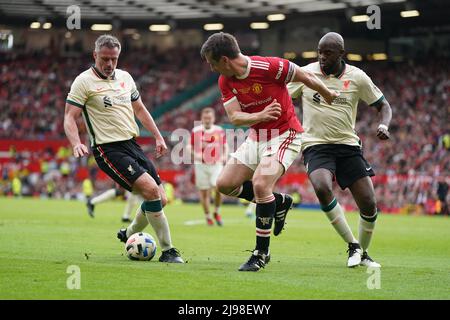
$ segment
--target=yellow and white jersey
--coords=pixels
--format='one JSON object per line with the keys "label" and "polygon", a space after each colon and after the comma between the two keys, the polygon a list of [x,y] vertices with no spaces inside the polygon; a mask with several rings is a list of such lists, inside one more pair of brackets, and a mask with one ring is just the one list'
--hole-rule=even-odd
{"label": "yellow and white jersey", "polygon": [[82,108],[83,112],[83,116],[90,136],[91,146],[112,142],[128,140],[139,135],[139,129],[134,117],[134,113],[131,102],[138,100],[140,96],[135,83],[132,77],[128,72],[118,69],[116,69],[112,77],[108,78],[103,75],[93,66],[91,68],[83,72],[75,78],[68,95],[66,102],[71,105]]}
{"label": "yellow and white jersey", "polygon": [[302,135],[302,148],[303,150],[310,146],[320,144],[336,144],[359,145],[359,138],[355,131],[355,125],[357,112],[357,108],[359,100],[363,100],[369,105],[375,104],[383,99],[383,94],[366,73],[360,69],[354,66],[346,64],[343,73],[337,77],[333,75],[328,76],[323,73],[318,62],[315,62],[302,68],[314,73],[328,88],[340,92],[340,96],[334,100],[331,105],[326,103],[319,93],[307,87],[302,83],[288,83],[288,91],[292,98],[302,97],[303,115],[303,127],[305,131]]}

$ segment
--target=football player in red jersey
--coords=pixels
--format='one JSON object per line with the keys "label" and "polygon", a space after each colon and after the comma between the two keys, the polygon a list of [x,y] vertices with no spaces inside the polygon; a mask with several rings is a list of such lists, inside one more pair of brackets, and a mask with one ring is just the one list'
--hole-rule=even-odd
{"label": "football player in red jersey", "polygon": [[295,113],[293,104],[285,84],[292,81],[301,82],[320,93],[326,101],[331,103],[339,94],[328,89],[313,73],[305,71],[290,61],[275,57],[246,56],[242,54],[234,36],[221,32],[210,36],[201,48],[201,55],[207,62],[213,71],[220,73],[219,82],[224,107],[232,124],[236,126],[251,126],[251,133],[244,143],[233,153],[218,178],[217,187],[221,193],[256,202],[256,246],[247,262],[240,266],[239,271],[258,271],[270,261],[269,244],[273,220],[275,220],[274,235],[278,236],[283,228],[286,216],[293,203],[291,196],[272,192],[276,183],[300,153],[302,127]]}
{"label": "football player in red jersey", "polygon": [[220,192],[216,188],[216,184],[217,178],[222,170],[227,157],[227,145],[225,131],[222,127],[214,124],[215,120],[215,113],[213,108],[208,107],[203,109],[201,113],[201,124],[196,126],[192,130],[190,144],[191,151],[194,157],[195,175],[195,184],[200,193],[200,201],[202,205],[206,219],[207,225],[213,226],[214,224],[209,208],[210,206],[211,191],[214,190],[214,203],[215,207],[213,217],[219,227],[223,225],[220,213],[220,206],[222,201]]}

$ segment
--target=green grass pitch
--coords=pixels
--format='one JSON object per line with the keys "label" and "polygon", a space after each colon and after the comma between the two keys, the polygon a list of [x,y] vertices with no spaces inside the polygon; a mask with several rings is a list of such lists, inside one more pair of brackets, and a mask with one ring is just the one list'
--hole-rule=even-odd
{"label": "green grass pitch", "polygon": [[[364,267],[346,269],[346,246],[331,227],[327,219],[320,211],[293,210],[289,213],[287,228],[279,237],[272,237],[271,244],[272,261],[258,273],[238,273],[237,269],[250,255],[244,250],[254,248],[254,222],[244,217],[243,207],[223,206],[222,211],[225,227],[207,227],[203,222],[199,205],[168,205],[165,210],[169,218],[174,243],[188,263],[184,265],[170,265],[157,262],[160,253],[150,262],[129,261],[123,253],[123,244],[116,239],[116,232],[122,225],[120,218],[125,202],[118,201],[97,205],[95,220],[88,217],[83,202],[0,198],[0,299],[450,299],[450,219],[441,217],[428,217],[380,215],[370,253],[382,266],[380,277],[381,289],[368,289],[367,282],[370,275]],[[81,273],[81,289],[69,290],[66,284],[69,275],[66,269],[71,265],[79,266]],[[348,213],[348,218],[353,230],[357,230],[357,214]],[[154,235],[153,230],[149,227],[145,230]],[[184,224],[189,221],[195,224]]]}

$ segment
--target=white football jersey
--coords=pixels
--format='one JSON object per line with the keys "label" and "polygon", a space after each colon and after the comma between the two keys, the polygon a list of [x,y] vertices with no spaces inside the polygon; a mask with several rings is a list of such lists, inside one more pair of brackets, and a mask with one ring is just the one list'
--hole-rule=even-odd
{"label": "white football jersey", "polygon": [[305,131],[302,135],[302,148],[303,150],[310,146],[320,144],[336,144],[359,145],[359,138],[355,130],[355,125],[357,112],[357,108],[359,100],[363,100],[369,105],[373,105],[383,99],[383,94],[366,73],[360,69],[354,66],[346,64],[343,73],[337,77],[333,75],[325,75],[322,71],[318,62],[314,62],[302,68],[304,69],[313,72],[328,88],[340,92],[340,96],[334,100],[331,105],[326,103],[319,93],[309,88],[302,83],[296,83],[292,82],[288,84],[288,89],[292,98],[297,98],[301,96],[303,109],[303,127]]}

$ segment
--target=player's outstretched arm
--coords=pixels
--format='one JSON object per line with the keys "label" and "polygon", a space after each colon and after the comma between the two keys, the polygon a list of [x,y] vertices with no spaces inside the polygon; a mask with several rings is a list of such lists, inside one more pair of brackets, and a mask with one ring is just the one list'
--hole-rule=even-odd
{"label": "player's outstretched arm", "polygon": [[148,111],[145,107],[140,97],[137,101],[132,101],[132,105],[134,112],[136,116],[146,129],[152,133],[155,138],[156,142],[156,157],[158,158],[163,155],[167,153],[168,149],[163,137],[162,136],[154,121],[154,120]]}
{"label": "player's outstretched arm", "polygon": [[325,100],[330,105],[334,99],[339,96],[339,93],[333,90],[329,90],[322,81],[318,78],[311,72],[303,69],[296,65],[295,69],[295,73],[293,77],[292,82],[301,82],[305,84],[305,85],[313,90],[317,91]]}
{"label": "player's outstretched arm", "polygon": [[390,135],[389,131],[389,127],[392,117],[392,110],[390,104],[385,98],[377,105],[376,106],[380,115],[381,115],[381,121],[377,129],[377,137],[381,140],[385,140],[389,139]]}
{"label": "player's outstretched arm", "polygon": [[236,126],[251,126],[258,123],[263,122],[276,121],[281,115],[281,107],[279,103],[275,100],[261,111],[256,113],[250,113],[242,112],[239,102],[235,100],[228,103],[225,107],[228,116],[231,123]]}
{"label": "player's outstretched arm", "polygon": [[82,144],[80,140],[78,128],[76,123],[76,119],[81,115],[82,109],[73,105],[66,103],[65,108],[64,123],[64,127],[65,133],[72,147],[74,156],[79,157],[89,154],[88,148],[83,144]]}

